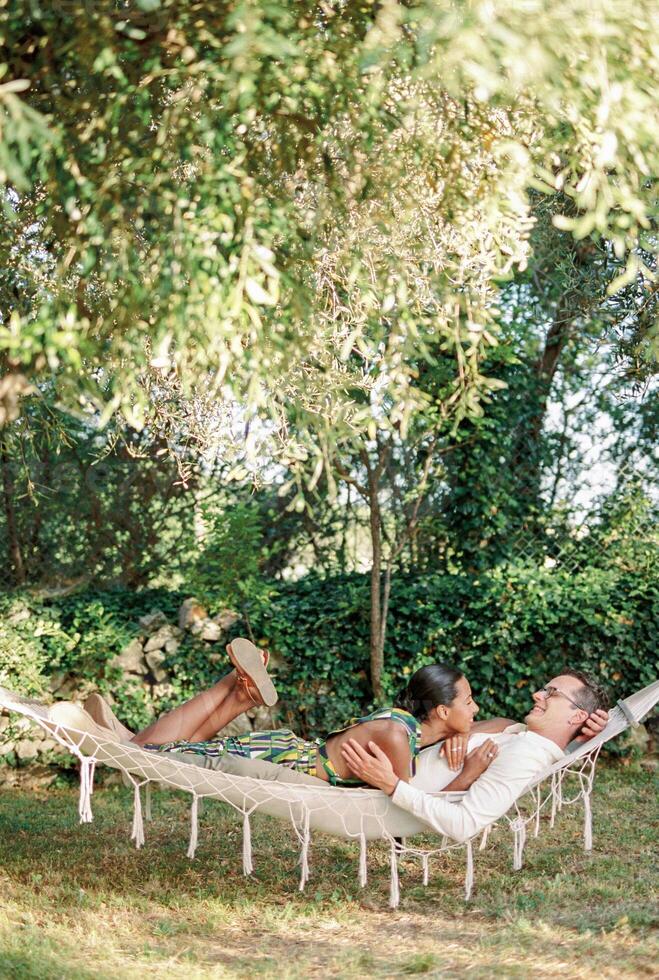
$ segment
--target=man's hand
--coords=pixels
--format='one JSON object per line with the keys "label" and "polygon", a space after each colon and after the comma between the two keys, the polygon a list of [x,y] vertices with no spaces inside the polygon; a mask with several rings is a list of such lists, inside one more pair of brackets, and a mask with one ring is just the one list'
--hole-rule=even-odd
{"label": "man's hand", "polygon": [[450,769],[457,772],[462,767],[466,754],[469,735],[465,734],[455,734],[444,741],[439,753],[440,757],[444,757]]}
{"label": "man's hand", "polygon": [[609,716],[607,711],[599,709],[590,715],[584,724],[581,733],[577,736],[576,741],[583,742],[595,737],[601,733],[607,725]]}
{"label": "man's hand", "polygon": [[352,738],[345,741],[341,747],[342,756],[354,774],[366,783],[382,790],[390,795],[394,792],[398,781],[391,762],[386,754],[371,740],[368,744],[368,751]]}

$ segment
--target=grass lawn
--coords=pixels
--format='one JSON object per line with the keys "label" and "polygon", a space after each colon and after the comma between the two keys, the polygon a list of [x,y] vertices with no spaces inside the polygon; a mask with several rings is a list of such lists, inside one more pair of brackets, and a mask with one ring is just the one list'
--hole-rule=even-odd
{"label": "grass lawn", "polygon": [[93,799],[94,823],[78,825],[76,789],[0,790],[0,977],[81,980],[90,978],[357,977],[439,976],[443,977],[580,978],[657,976],[657,945],[653,941],[653,860],[657,837],[656,781],[651,774],[613,766],[599,770],[594,793],[594,852],[586,856],[581,847],[581,808],[562,811],[554,831],[545,826],[539,840],[528,840],[523,872],[511,871],[511,837],[501,829],[492,834],[486,851],[476,854],[476,889],[469,905],[462,900],[464,859],[457,855],[431,863],[430,885],[424,889],[418,861],[401,861],[401,906],[395,913],[388,909],[388,850],[378,843],[369,847],[369,885],[363,890],[357,886],[357,846],[317,834],[311,849],[312,877],[304,894],[298,892],[297,846],[289,827],[266,817],[253,819],[254,876],[242,877],[240,822],[219,804],[205,803],[200,820],[200,841],[195,861],[186,859],[190,805],[180,794],[154,793],[153,822],[146,825],[147,846],[138,853],[129,840],[132,811],[129,791],[118,787],[96,789]]}

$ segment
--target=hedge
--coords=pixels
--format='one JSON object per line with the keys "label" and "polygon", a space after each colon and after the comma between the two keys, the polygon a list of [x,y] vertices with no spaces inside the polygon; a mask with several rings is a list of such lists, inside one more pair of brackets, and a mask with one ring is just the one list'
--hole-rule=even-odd
{"label": "hedge", "polygon": [[[567,664],[596,672],[615,698],[632,692],[657,677],[656,641],[659,605],[658,579],[626,569],[590,569],[574,574],[559,570],[508,566],[480,576],[462,574],[396,578],[393,582],[386,653],[385,690],[389,702],[415,668],[434,661],[452,662],[465,670],[481,708],[481,717],[497,714],[521,718],[530,707],[530,693]],[[186,593],[163,590],[82,592],[63,599],[37,602],[26,594],[0,596],[0,683],[34,696],[48,691],[53,674],[72,674],[114,694],[124,721],[135,727],[216,681],[222,665],[211,661],[208,646],[187,634],[178,651],[163,664],[172,677],[173,695],[154,704],[147,687],[130,683],[109,662],[139,631],[138,618],[157,607],[173,622]],[[283,722],[306,736],[326,732],[373,707],[368,683],[369,583],[366,576],[355,574],[323,579],[309,576],[295,583],[275,583],[267,590],[270,598],[249,609],[249,621],[256,640],[274,651]],[[237,621],[233,634],[246,633],[245,622]]]}

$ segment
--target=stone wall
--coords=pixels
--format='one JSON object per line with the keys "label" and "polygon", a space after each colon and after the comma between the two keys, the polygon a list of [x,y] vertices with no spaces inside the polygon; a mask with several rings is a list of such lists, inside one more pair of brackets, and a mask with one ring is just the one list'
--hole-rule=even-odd
{"label": "stone wall", "polygon": [[[208,649],[209,662],[218,664],[218,678],[230,668],[225,649],[231,628],[238,619],[237,614],[225,609],[212,617],[195,598],[188,598],[180,607],[176,623],[169,622],[162,610],[154,609],[139,620],[139,632],[109,664],[121,670],[125,682],[144,686],[153,701],[169,697],[175,692],[164,664],[169,656],[175,655],[186,632],[196,636]],[[24,718],[0,711],[0,762],[10,762],[10,767],[0,765],[0,782],[11,778],[6,769],[51,762],[63,749],[40,728]],[[43,697],[45,704],[64,700],[81,701],[98,688],[92,679],[82,680],[71,673],[56,673],[50,678],[49,691]],[[226,734],[238,734],[252,730],[277,728],[277,708],[259,707],[245,713],[224,730]],[[103,695],[112,703],[111,696]]]}

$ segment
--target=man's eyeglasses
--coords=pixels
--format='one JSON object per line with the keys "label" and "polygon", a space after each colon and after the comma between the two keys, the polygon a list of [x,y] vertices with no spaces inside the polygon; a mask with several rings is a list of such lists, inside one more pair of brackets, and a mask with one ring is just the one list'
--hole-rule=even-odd
{"label": "man's eyeglasses", "polygon": [[548,685],[543,688],[538,692],[547,700],[553,697],[558,696],[563,697],[575,707],[580,710],[585,710],[582,705],[575,701],[563,692],[552,686]]}

